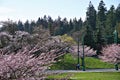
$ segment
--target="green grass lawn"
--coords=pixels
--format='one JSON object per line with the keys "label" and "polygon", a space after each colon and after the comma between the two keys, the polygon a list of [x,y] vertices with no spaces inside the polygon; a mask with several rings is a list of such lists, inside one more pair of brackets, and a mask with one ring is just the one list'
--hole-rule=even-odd
{"label": "green grass lawn", "polygon": [[[80,72],[78,73],[65,73],[61,74],[53,75],[48,76],[48,79],[46,80],[64,80],[62,79],[67,78],[68,80],[120,80],[120,72]],[[69,77],[69,79],[66,77],[70,76]]]}
{"label": "green grass lawn", "polygon": [[[59,59],[61,60],[55,63],[51,66],[51,70],[75,70],[76,69],[77,59],[77,58],[72,56],[71,54],[67,54],[63,56]],[[91,57],[85,57],[85,61],[86,69],[95,69],[108,68],[114,68],[114,65],[109,63],[102,62],[100,59]],[[81,58],[80,60],[80,65],[81,63]]]}

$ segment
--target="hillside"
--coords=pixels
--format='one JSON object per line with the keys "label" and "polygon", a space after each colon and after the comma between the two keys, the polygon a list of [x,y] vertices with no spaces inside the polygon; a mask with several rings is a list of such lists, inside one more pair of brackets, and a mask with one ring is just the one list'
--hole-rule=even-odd
{"label": "hillside", "polygon": [[[65,54],[64,56],[60,57],[58,62],[54,63],[50,68],[53,70],[75,70],[76,68],[77,61],[77,57],[74,57],[70,54]],[[95,69],[108,68],[114,68],[114,65],[109,63],[103,62],[99,59],[97,58],[89,57],[85,57],[85,61],[86,69]],[[81,65],[81,61],[80,59],[80,63]]]}

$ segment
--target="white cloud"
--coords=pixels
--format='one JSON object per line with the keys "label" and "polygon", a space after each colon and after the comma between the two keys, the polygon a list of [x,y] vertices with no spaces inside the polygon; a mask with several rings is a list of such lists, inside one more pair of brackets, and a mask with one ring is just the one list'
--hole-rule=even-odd
{"label": "white cloud", "polygon": [[15,9],[10,8],[6,7],[0,7],[0,14],[5,14],[15,12]]}

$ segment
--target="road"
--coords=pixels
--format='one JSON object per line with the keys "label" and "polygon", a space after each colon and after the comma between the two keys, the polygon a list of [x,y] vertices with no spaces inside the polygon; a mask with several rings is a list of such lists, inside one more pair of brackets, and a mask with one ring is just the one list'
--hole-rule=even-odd
{"label": "road", "polygon": [[75,72],[120,72],[120,70],[116,71],[115,69],[87,69],[86,71],[78,70],[48,70],[45,72],[49,74],[50,73],[62,73]]}

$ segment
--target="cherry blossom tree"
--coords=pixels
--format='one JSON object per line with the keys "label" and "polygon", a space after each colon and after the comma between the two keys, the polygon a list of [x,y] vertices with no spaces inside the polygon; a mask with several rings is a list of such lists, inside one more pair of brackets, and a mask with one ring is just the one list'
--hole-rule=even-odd
{"label": "cherry blossom tree", "polygon": [[1,32],[0,35],[0,48],[6,47],[9,43],[10,40],[12,36],[5,32]]}
{"label": "cherry blossom tree", "polygon": [[119,64],[120,62],[120,44],[116,45],[118,44],[114,44],[110,45],[107,45],[107,46],[103,48],[101,52],[102,52],[102,55],[98,56],[101,57],[99,58],[106,62],[114,63],[115,64]]}
{"label": "cherry blossom tree", "polygon": [[[87,46],[84,46],[84,56],[89,57],[95,56],[96,55],[96,51],[91,48]],[[74,56],[78,56],[78,46],[72,46],[70,49],[70,51]],[[81,46],[79,46],[79,56],[82,57],[83,55],[83,47]]]}
{"label": "cherry blossom tree", "polygon": [[34,55],[37,51],[37,53],[40,52],[41,48],[38,48],[37,44],[34,48],[30,49],[28,48],[30,47],[24,47],[24,49],[19,50],[16,54],[15,52],[8,54],[4,54],[4,50],[1,49],[0,52],[0,80],[14,80],[12,79],[19,80],[39,80],[43,78],[43,75],[48,66],[52,65],[50,64],[56,61],[55,60],[55,59],[60,56],[64,54],[65,52],[64,48],[60,47],[58,48],[54,48],[45,53],[43,53],[43,52],[39,54],[39,56]]}
{"label": "cherry blossom tree", "polygon": [[38,26],[35,30],[34,28],[33,34],[29,34],[28,32],[20,31],[14,31],[14,34],[9,34],[9,32],[0,32],[0,45],[2,46],[0,49],[0,80],[35,80],[41,80],[41,77],[42,79],[44,73],[48,66],[50,66],[54,61],[55,63],[55,59],[62,55],[64,55],[68,46],[68,44],[64,42],[61,41],[60,37],[53,37],[49,35],[49,31],[47,30],[45,30],[39,27]]}
{"label": "cherry blossom tree", "polygon": [[103,54],[98,57],[103,60],[105,62],[109,62],[115,64],[115,69],[118,70],[119,68],[118,69],[118,64],[120,64],[120,44],[114,44],[110,45],[107,45],[107,46],[103,48],[102,53]]}
{"label": "cherry blossom tree", "polygon": [[35,33],[31,35],[27,32],[21,31],[16,31],[14,35],[10,35],[9,33],[5,32],[1,32],[0,35],[0,45],[3,50],[4,50],[5,54],[8,53],[8,54],[10,53],[19,51],[19,50],[24,48],[25,46],[29,46],[29,48],[32,48],[36,46],[37,45],[40,49],[41,47],[41,51],[40,53],[44,52],[48,52],[50,50],[54,48],[54,49],[59,47],[63,47],[67,45],[67,44],[64,43],[66,42],[62,42],[60,38],[61,37],[53,37],[48,34],[48,32],[43,30],[43,32],[41,29],[41,34],[39,33]]}

